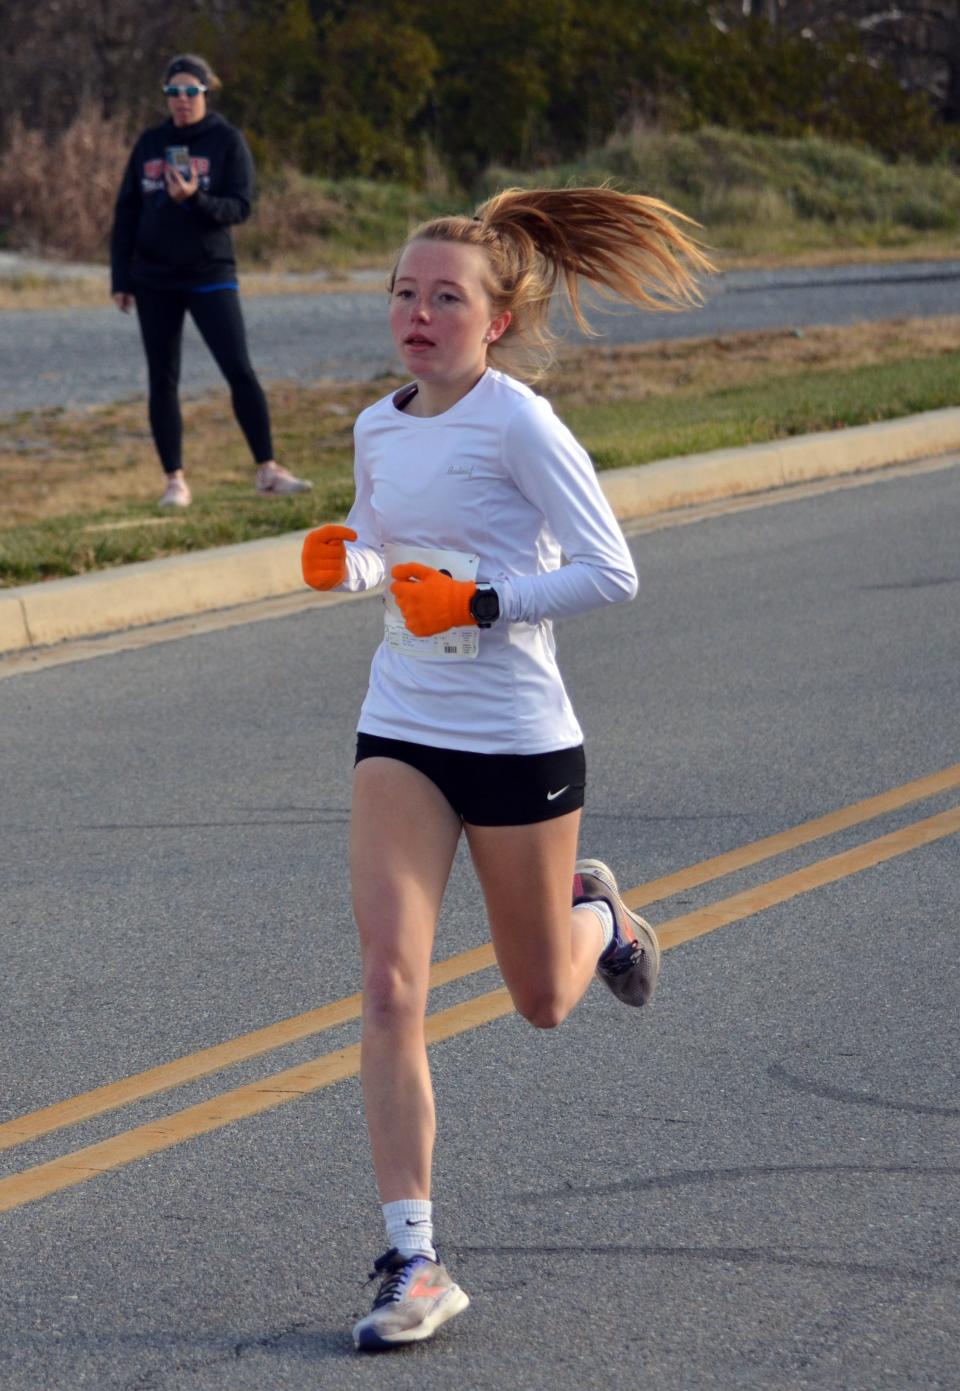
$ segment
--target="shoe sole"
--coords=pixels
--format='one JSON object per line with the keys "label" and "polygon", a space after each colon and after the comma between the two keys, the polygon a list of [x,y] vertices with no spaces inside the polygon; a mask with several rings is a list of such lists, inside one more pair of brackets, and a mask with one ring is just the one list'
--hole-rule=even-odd
{"label": "shoe sole", "polygon": [[[620,894],[617,882],[608,866],[603,862],[593,859],[585,859],[576,861],[575,873],[591,875],[605,886],[616,901],[617,907],[633,924],[645,946],[651,949],[655,964],[654,977],[654,990],[660,969],[661,959],[661,949],[655,930],[646,920],[626,906]],[[651,989],[650,996],[654,993]]]}
{"label": "shoe sole", "polygon": [[433,1310],[416,1327],[408,1329],[388,1338],[378,1334],[374,1328],[365,1328],[353,1333],[355,1349],[365,1352],[388,1351],[430,1338],[446,1322],[465,1310],[470,1302],[469,1298],[459,1286],[453,1286],[437,1303]]}

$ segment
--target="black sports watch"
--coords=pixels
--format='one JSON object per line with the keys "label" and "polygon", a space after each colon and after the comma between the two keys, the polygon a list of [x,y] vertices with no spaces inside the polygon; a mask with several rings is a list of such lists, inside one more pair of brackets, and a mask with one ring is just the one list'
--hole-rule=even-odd
{"label": "black sports watch", "polygon": [[475,620],[478,626],[482,629],[491,627],[500,617],[500,602],[496,591],[491,585],[484,583],[478,583],[469,603],[470,614]]}

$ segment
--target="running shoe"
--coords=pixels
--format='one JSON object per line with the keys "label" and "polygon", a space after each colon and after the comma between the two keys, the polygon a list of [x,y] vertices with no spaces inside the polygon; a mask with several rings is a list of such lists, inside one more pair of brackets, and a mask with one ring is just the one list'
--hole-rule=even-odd
{"label": "running shoe", "polygon": [[168,476],[166,487],[163,495],[159,501],[159,507],[177,507],[184,508],[190,505],[192,498],[190,490],[181,473]]}
{"label": "running shoe", "polygon": [[430,1338],[442,1324],[464,1310],[469,1304],[468,1296],[452,1280],[443,1264],[420,1254],[405,1257],[394,1247],[377,1260],[369,1278],[382,1280],[370,1313],[354,1325],[353,1337],[356,1348],[362,1351],[381,1351]]}
{"label": "running shoe", "polygon": [[256,490],[258,494],[268,496],[285,496],[303,493],[312,489],[313,485],[311,481],[296,477],[287,469],[272,462],[258,465],[256,473]]}
{"label": "running shoe", "polygon": [[573,889],[573,904],[602,900],[609,904],[614,920],[614,938],[598,959],[597,974],[619,1000],[629,1005],[638,1007],[648,1003],[655,990],[660,966],[660,947],[654,930],[644,918],[628,909],[620,895],[615,876],[606,864],[597,860],[586,859],[576,862]]}

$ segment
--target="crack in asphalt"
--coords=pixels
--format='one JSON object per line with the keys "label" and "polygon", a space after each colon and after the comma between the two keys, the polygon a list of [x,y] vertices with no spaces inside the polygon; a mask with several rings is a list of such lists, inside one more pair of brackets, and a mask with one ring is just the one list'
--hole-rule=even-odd
{"label": "crack in asphalt", "polygon": [[524,1203],[533,1203],[546,1199],[579,1197],[593,1197],[661,1190],[691,1185],[704,1185],[722,1182],[737,1182],[753,1179],[837,1176],[931,1178],[960,1177],[960,1166],[931,1166],[859,1163],[811,1163],[800,1164],[737,1166],[727,1168],[691,1170],[644,1177],[637,1176],[613,1183],[578,1187],[568,1184],[560,1188],[515,1193],[512,1200]]}
{"label": "crack in asphalt", "polygon": [[960,1277],[907,1267],[867,1262],[814,1259],[774,1247],[698,1246],[691,1245],[631,1244],[580,1245],[565,1246],[461,1246],[456,1249],[456,1256],[528,1257],[548,1261],[565,1256],[581,1258],[585,1255],[596,1255],[607,1259],[618,1256],[663,1259],[688,1258],[692,1260],[740,1265],[751,1264],[770,1264],[792,1268],[880,1279],[888,1283],[911,1283],[960,1289]]}
{"label": "crack in asphalt", "polygon": [[914,1114],[950,1117],[960,1116],[960,1107],[894,1100],[869,1092],[837,1087],[830,1084],[816,1082],[799,1077],[789,1072],[780,1064],[774,1064],[766,1071],[769,1077],[793,1090],[848,1104],[872,1106],[890,1110]]}

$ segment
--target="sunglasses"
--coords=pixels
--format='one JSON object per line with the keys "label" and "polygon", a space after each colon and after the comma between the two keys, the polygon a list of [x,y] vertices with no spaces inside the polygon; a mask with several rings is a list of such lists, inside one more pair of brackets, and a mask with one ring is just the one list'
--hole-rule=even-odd
{"label": "sunglasses", "polygon": [[162,89],[164,95],[168,97],[180,97],[195,98],[207,91],[206,87],[202,85],[188,85],[184,86],[172,85],[165,85]]}

